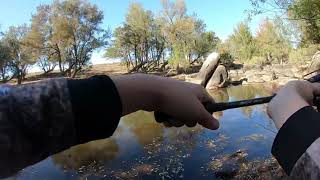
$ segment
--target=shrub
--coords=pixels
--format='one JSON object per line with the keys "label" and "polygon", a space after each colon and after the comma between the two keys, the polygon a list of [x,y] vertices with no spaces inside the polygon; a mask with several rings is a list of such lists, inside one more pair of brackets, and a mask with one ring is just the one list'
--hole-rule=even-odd
{"label": "shrub", "polygon": [[289,57],[289,61],[290,63],[299,64],[305,64],[306,62],[310,62],[312,58],[312,56],[316,53],[318,48],[319,48],[319,45],[309,45],[308,47],[304,47],[295,49],[290,52]]}

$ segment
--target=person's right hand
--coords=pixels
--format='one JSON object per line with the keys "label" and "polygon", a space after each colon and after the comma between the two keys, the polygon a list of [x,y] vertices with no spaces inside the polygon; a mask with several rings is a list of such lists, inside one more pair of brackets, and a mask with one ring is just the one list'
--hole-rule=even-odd
{"label": "person's right hand", "polygon": [[288,83],[276,93],[278,94],[269,102],[267,110],[268,114],[274,122],[277,128],[280,129],[282,126],[289,118],[292,115],[300,109],[306,106],[312,106],[314,97],[320,95],[320,83],[311,83],[307,81],[292,81]]}
{"label": "person's right hand", "polygon": [[214,103],[213,99],[201,85],[179,81],[175,79],[141,74],[134,74],[136,75],[119,76],[111,77],[116,85],[122,101],[123,107],[123,115],[125,115],[138,110],[155,111],[164,113],[171,117],[173,121],[166,125],[179,127],[185,125],[192,127],[198,123],[207,128],[214,130],[219,127],[219,123],[205,108],[202,104],[207,102]]}
{"label": "person's right hand", "polygon": [[204,104],[209,103],[214,103],[214,99],[209,95],[204,87],[200,85],[186,82],[179,81],[169,78],[164,78],[158,81],[162,81],[160,90],[160,94],[159,112],[165,113],[170,116],[159,120],[163,120],[165,125],[170,127],[171,126],[179,127],[185,125],[192,127],[196,125],[197,123],[201,125],[206,128],[214,130],[219,127],[219,122],[205,109]]}

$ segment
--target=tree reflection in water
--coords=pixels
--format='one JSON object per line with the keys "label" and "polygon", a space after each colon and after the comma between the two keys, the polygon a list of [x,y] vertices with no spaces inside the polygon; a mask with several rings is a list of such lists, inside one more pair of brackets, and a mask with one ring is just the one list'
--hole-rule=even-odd
{"label": "tree reflection in water", "polygon": [[149,112],[142,111],[138,111],[138,112],[133,113],[126,116],[122,118],[123,124],[132,131],[132,132],[140,144],[141,146],[146,145],[152,143],[155,137],[156,138],[163,137],[163,131],[164,127],[160,124],[155,121],[153,113]]}
{"label": "tree reflection in water", "polygon": [[65,151],[55,155],[52,158],[54,163],[62,168],[66,170],[77,170],[82,167],[87,166],[94,162],[106,162],[112,160],[117,157],[117,155],[119,151],[118,145],[115,140],[116,139],[109,138],[111,139],[105,139],[91,142],[73,147]]}

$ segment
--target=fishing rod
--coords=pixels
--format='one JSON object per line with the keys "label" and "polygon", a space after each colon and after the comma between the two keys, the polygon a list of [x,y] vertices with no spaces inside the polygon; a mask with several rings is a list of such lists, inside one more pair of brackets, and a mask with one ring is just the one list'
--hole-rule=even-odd
{"label": "fishing rod", "polygon": [[[205,103],[204,105],[207,111],[211,113],[216,112],[237,108],[244,107],[261,104],[268,103],[272,100],[273,97],[275,97],[275,93],[274,95],[263,97],[256,98],[244,100],[230,102],[210,103]],[[170,116],[160,112],[155,112],[155,115],[156,121],[161,123],[166,121],[170,119]],[[306,80],[312,83],[319,82],[320,82],[320,74],[318,74]],[[318,107],[320,107],[320,97],[315,97],[313,104],[319,109]]]}

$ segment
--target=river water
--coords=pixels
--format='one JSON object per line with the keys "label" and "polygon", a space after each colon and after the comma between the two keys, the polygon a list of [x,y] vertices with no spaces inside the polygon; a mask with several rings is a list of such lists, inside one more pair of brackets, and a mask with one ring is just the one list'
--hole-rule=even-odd
{"label": "river water", "polygon": [[[170,178],[179,179],[194,179],[199,178],[203,179],[254,178],[272,177],[281,170],[271,157],[270,150],[277,131],[272,122],[266,114],[266,104],[243,108],[233,109],[213,114],[220,119],[220,129],[216,131],[207,130],[199,126],[192,128],[168,128],[156,123],[152,113],[140,111],[122,118],[118,128],[111,138],[92,142],[75,147],[46,159],[32,166],[26,168],[11,178],[18,179],[99,179],[166,179]],[[233,101],[270,95],[264,86],[254,86],[238,86],[209,92],[217,102]]]}

